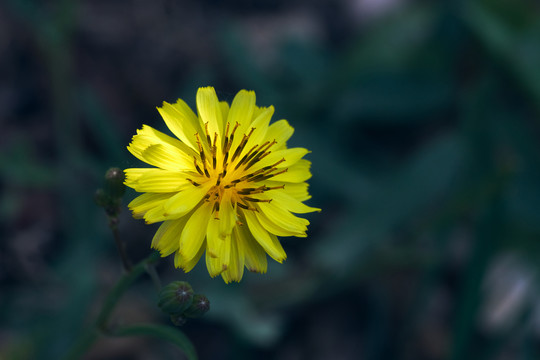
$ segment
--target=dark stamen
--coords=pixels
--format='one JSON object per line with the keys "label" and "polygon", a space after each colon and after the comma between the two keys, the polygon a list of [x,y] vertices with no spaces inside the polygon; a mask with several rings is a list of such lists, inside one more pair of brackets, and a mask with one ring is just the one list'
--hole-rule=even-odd
{"label": "dark stamen", "polygon": [[257,145],[255,145],[249,150],[247,154],[243,156],[241,160],[236,164],[235,169],[235,170],[239,168],[238,167],[247,161],[248,156],[250,156],[252,152],[256,147],[257,149]]}
{"label": "dark stamen", "polygon": [[204,175],[203,171],[201,169],[198,165],[197,160],[194,155],[193,159],[194,157],[194,164],[197,171],[200,175]]}
{"label": "dark stamen", "polygon": [[252,202],[265,202],[269,203],[273,200],[271,199],[267,199],[265,200],[261,199],[257,199],[249,197],[243,197],[244,200]]}
{"label": "dark stamen", "polygon": [[255,154],[252,155],[246,162],[250,160],[251,158],[251,161],[246,165],[245,170],[249,169],[252,166],[263,158],[271,153],[271,151],[267,151],[272,145],[276,143],[275,140],[274,141],[270,143],[268,141],[261,145],[261,149],[258,149]]}
{"label": "dark stamen", "polygon": [[[273,171],[272,167],[270,166],[266,166],[258,170],[253,173],[249,174],[243,177],[246,179],[251,178],[262,173],[267,172],[267,173]],[[267,174],[263,174],[261,175],[265,175]]]}
{"label": "dark stamen", "polygon": [[244,188],[240,190],[239,189],[238,194],[242,195],[247,194],[248,194],[252,191],[256,189],[257,188]]}
{"label": "dark stamen", "polygon": [[226,127],[225,134],[225,138],[229,137],[228,136],[228,135],[230,124],[231,123],[227,122]]}
{"label": "dark stamen", "polygon": [[223,163],[222,163],[224,168],[225,168],[227,164],[226,164],[228,159],[229,153],[227,149],[224,154]]}
{"label": "dark stamen", "polygon": [[258,156],[257,161],[260,161],[261,160],[270,154],[271,154],[271,151],[268,151],[262,154],[263,155]]}
{"label": "dark stamen", "polygon": [[232,131],[230,137],[230,144],[232,144],[234,137],[235,132],[240,125],[237,121],[235,125],[235,126]]}
{"label": "dark stamen", "polygon": [[252,127],[249,133],[250,134],[244,135],[244,136],[240,144],[235,151],[233,156],[232,160],[233,162],[236,158],[241,152],[247,143],[248,140],[252,134],[255,129],[255,128]]}
{"label": "dark stamen", "polygon": [[204,150],[200,141],[199,135],[197,132],[195,135],[196,137],[200,155],[204,170],[204,174],[208,177],[210,177],[209,173],[206,166],[206,156]]}
{"label": "dark stamen", "polygon": [[239,207],[246,210],[250,210],[253,211],[258,212],[258,209],[254,208],[255,207],[250,207],[249,205],[238,202],[239,203],[237,203]]}
{"label": "dark stamen", "polygon": [[249,180],[254,182],[267,180],[275,176],[283,173],[287,171],[288,170],[287,168],[283,170],[273,174],[263,174],[256,176],[256,177]]}
{"label": "dark stamen", "polygon": [[206,136],[209,147],[213,146],[212,145],[211,139],[208,131],[208,122],[205,123],[205,128]]}
{"label": "dark stamen", "polygon": [[215,202],[213,207],[213,211],[215,214],[214,218],[216,219],[220,219],[219,218],[220,203],[219,202]]}
{"label": "dark stamen", "polygon": [[277,189],[284,189],[285,187],[285,185],[280,185],[282,186],[269,187],[265,187],[265,191]]}
{"label": "dark stamen", "polygon": [[198,146],[199,152],[199,153],[203,152],[203,149],[200,141],[199,134],[197,133],[195,133],[196,141]]}

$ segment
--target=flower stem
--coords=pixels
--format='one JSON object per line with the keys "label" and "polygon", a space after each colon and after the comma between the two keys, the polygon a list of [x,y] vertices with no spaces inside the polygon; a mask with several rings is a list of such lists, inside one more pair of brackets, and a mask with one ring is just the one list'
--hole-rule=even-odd
{"label": "flower stem", "polygon": [[174,327],[162,325],[148,324],[136,324],[118,328],[111,331],[110,335],[119,337],[124,336],[151,336],[159,338],[159,339],[168,341],[178,346],[185,354],[189,360],[197,360],[197,354],[194,346],[184,333]]}
{"label": "flower stem", "polygon": [[157,292],[159,292],[160,291],[162,286],[161,281],[157,272],[156,273],[155,264],[153,263],[148,263],[146,266],[146,271],[152,280],[152,281]]}
{"label": "flower stem", "polygon": [[155,252],[145,259],[140,262],[128,272],[123,275],[108,295],[98,316],[96,323],[96,327],[101,330],[102,330],[106,327],[108,319],[120,297],[125,291],[140,275],[146,271],[147,265],[153,263],[159,258],[159,254]]}
{"label": "flower stem", "polygon": [[132,268],[131,263],[127,255],[124,242],[121,240],[120,235],[118,228],[118,217],[109,217],[109,225],[113,234],[114,239],[116,244],[119,255],[120,255],[124,270],[130,272]]}
{"label": "flower stem", "polygon": [[79,338],[64,358],[65,360],[72,359],[78,359],[91,347],[101,334],[105,333],[109,318],[117,303],[121,296],[134,281],[142,274],[147,271],[147,267],[159,259],[159,253],[155,252],[140,262],[129,271],[123,274],[122,276],[116,284],[111,290],[107,296],[99,313],[95,324],[82,335]]}
{"label": "flower stem", "polygon": [[64,356],[63,360],[76,360],[82,358],[83,354],[91,347],[98,338],[100,334],[97,329],[93,328],[88,330],[78,338],[77,342],[72,346],[68,353]]}

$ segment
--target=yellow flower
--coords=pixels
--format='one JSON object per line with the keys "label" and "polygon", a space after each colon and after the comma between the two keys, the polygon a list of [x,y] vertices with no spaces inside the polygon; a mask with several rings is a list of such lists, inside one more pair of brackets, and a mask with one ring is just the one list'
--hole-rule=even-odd
{"label": "yellow flower", "polygon": [[178,140],[145,125],[134,136],[127,149],[136,157],[156,168],[127,168],[125,184],[142,193],[129,204],[135,218],[144,218],[147,224],[162,222],[152,241],[152,247],[158,249],[163,257],[175,253],[175,266],[190,272],[204,253],[209,274],[213,277],[221,274],[226,283],[241,280],[245,265],[250,271],[265,273],[267,269],[266,253],[280,263],[286,259],[286,254],[277,236],[290,236],[305,237],[309,222],[292,214],[321,211],[301,203],[310,198],[305,181],[311,177],[310,162],[301,158],[309,152],[303,148],[287,148],[286,143],[293,133],[293,129],[285,119],[269,124],[274,111],[273,105],[267,108],[255,106],[255,92],[243,90],[236,95],[230,107],[226,102],[219,102],[214,89],[207,87],[198,89],[196,100],[198,116],[180,99],[174,104],[165,103],[157,108],[168,127]]}

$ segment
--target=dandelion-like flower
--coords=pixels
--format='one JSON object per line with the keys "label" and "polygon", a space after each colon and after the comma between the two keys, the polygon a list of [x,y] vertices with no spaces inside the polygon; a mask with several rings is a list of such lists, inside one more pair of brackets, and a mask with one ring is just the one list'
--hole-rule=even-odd
{"label": "dandelion-like flower", "polygon": [[311,177],[309,161],[301,158],[309,152],[303,148],[287,148],[286,143],[293,133],[293,129],[285,119],[269,124],[274,111],[273,105],[267,108],[255,106],[255,92],[243,90],[236,95],[231,105],[219,101],[213,87],[198,89],[196,99],[198,116],[180,99],[174,104],[164,103],[158,109],[167,126],[178,139],[173,138],[146,125],[133,137],[128,150],[136,157],[156,168],[127,168],[125,184],[142,193],[129,204],[135,218],[144,218],[147,224],[163,222],[153,238],[151,247],[159,250],[163,257],[174,254],[175,266],[190,272],[205,252],[206,264],[211,277],[221,275],[226,283],[241,280],[245,266],[252,272],[266,273],[267,268],[266,254],[280,263],[286,259],[286,254],[277,236],[290,236],[305,237],[309,221],[293,215],[321,210],[302,203],[310,197],[306,180]]}

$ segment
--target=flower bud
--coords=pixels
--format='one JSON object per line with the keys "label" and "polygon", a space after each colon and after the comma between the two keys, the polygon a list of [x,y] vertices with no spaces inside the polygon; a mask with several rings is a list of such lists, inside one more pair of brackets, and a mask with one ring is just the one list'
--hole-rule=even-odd
{"label": "flower bud", "polygon": [[124,184],[125,179],[125,175],[123,171],[119,168],[113,167],[108,170],[105,175],[105,189],[108,195],[114,198],[120,198],[124,195],[126,186]]}
{"label": "flower bud", "polygon": [[210,303],[207,297],[201,294],[197,294],[193,296],[193,300],[191,306],[185,311],[183,315],[190,318],[195,318],[200,317],[206,313],[210,308]]}
{"label": "flower bud", "polygon": [[97,189],[94,195],[94,200],[97,205],[101,207],[107,207],[110,201],[109,198],[106,194],[104,190],[100,188],[101,189]]}
{"label": "flower bud", "polygon": [[174,314],[170,316],[171,322],[176,326],[181,326],[183,325],[187,322],[187,318],[182,314]]}
{"label": "flower bud", "polygon": [[194,298],[192,286],[189,283],[181,281],[175,281],[162,288],[159,295],[158,306],[165,312],[171,314],[180,314],[191,306]]}

